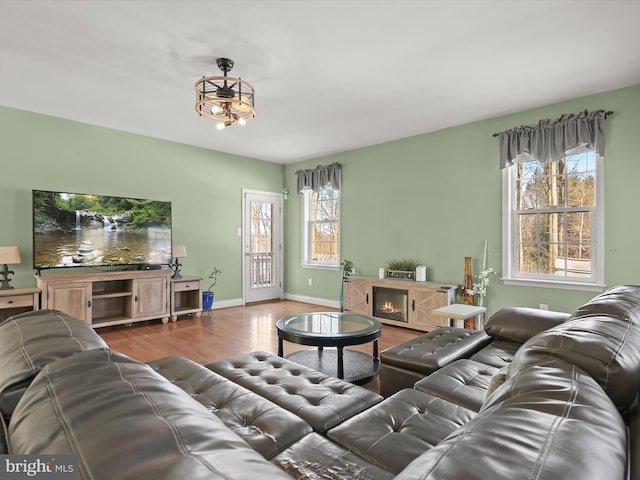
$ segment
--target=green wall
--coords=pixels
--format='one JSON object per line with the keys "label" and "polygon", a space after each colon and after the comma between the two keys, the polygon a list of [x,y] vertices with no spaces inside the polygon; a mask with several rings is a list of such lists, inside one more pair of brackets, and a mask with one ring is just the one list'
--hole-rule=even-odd
{"label": "green wall", "polygon": [[0,245],[19,245],[23,264],[11,266],[15,273],[11,284],[17,287],[35,286],[32,265],[31,210],[31,189],[71,191],[171,201],[173,210],[173,243],[186,245],[188,257],[182,260],[184,275],[207,276],[215,264],[223,271],[216,287],[216,301],[242,297],[241,268],[241,241],[236,229],[241,226],[241,188],[275,192],[281,192],[284,169],[282,165],[227,154],[8,108],[0,106],[0,144],[2,148],[0,164]]}
{"label": "green wall", "polygon": [[[605,163],[606,215],[606,284],[637,283],[640,267],[634,246],[640,230],[634,216],[640,202],[636,192],[640,169],[635,143],[640,127],[640,85],[531,110],[285,166],[7,108],[0,106],[0,220],[0,245],[20,245],[23,263],[14,267],[13,286],[34,286],[31,251],[31,190],[35,188],[148,198],[173,201],[174,243],[186,244],[189,256],[182,262],[184,274],[207,276],[214,264],[224,272],[216,288],[216,301],[241,299],[241,242],[235,231],[241,226],[241,188],[279,192],[285,184],[291,193],[284,203],[285,255],[285,292],[294,298],[305,298],[337,303],[339,296],[340,275],[339,271],[301,268],[301,224],[300,199],[295,193],[295,170],[338,161],[343,167],[341,258],[351,259],[361,274],[372,275],[391,258],[414,257],[427,265],[429,280],[458,284],[463,280],[463,256],[473,256],[475,273],[480,267],[485,239],[489,245],[488,264],[501,272],[501,174],[498,168],[498,140],[491,135],[511,127],[586,109],[612,110],[616,113],[607,120],[607,142]],[[488,294],[489,312],[508,305],[534,306],[545,303],[552,309],[570,311],[593,296],[594,292],[528,287],[506,286],[495,277]]]}
{"label": "green wall", "polygon": [[[501,173],[498,167],[498,140],[491,134],[524,124],[534,124],[545,118],[555,119],[564,113],[603,109],[616,112],[607,121],[607,143],[605,157],[606,284],[640,283],[639,264],[634,242],[640,233],[635,213],[640,208],[640,198],[637,194],[637,182],[640,177],[640,161],[635,143],[640,129],[640,86],[627,88],[377,145],[287,166],[286,181],[288,190],[295,192],[295,170],[337,162],[342,163],[341,218],[342,237],[341,256],[353,261],[360,274],[376,276],[379,268],[392,258],[414,257],[428,267],[428,280],[458,284],[463,282],[464,256],[472,256],[474,274],[481,269],[484,241],[488,241],[488,265],[502,272],[502,210]],[[340,277],[339,271],[304,268],[300,266],[301,215],[299,198],[293,193],[286,202],[286,291],[294,295],[337,300]],[[598,293],[553,288],[506,286],[494,276],[487,300],[490,313],[503,306],[538,306],[543,303],[556,310],[571,311]],[[313,278],[313,286],[308,286],[308,278]]]}

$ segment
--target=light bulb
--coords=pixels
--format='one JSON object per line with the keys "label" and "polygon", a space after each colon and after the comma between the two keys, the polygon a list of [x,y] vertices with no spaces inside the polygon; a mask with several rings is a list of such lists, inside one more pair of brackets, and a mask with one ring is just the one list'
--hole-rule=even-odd
{"label": "light bulb", "polygon": [[238,121],[239,125],[244,125],[246,124],[246,120],[245,119],[241,117]]}
{"label": "light bulb", "polygon": [[225,124],[223,122],[219,122],[218,124],[217,122],[216,128],[219,130],[221,130],[225,128]]}

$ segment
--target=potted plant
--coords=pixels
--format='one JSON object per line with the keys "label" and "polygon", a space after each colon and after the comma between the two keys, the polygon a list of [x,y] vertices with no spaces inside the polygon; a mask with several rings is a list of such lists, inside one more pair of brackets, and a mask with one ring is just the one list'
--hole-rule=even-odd
{"label": "potted plant", "polygon": [[343,277],[349,276],[355,274],[356,270],[352,261],[346,259],[345,258],[341,264],[342,268]]}
{"label": "potted plant", "polygon": [[401,259],[395,260],[395,259],[387,261],[387,269],[386,276],[392,278],[398,278],[415,280],[415,274],[416,268],[419,264],[419,262],[411,258],[406,259]]}
{"label": "potted plant", "polygon": [[214,293],[212,289],[216,284],[219,276],[222,272],[215,265],[212,271],[208,278],[212,280],[209,286],[206,290],[202,292],[202,302],[203,310],[209,310],[212,308],[214,300]]}

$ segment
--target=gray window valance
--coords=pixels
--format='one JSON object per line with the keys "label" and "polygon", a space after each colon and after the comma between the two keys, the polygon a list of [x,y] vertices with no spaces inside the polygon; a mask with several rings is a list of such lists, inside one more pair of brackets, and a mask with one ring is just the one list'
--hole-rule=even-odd
{"label": "gray window valance", "polygon": [[561,160],[569,152],[581,147],[596,151],[599,155],[603,156],[605,148],[605,119],[608,112],[601,110],[590,112],[586,110],[577,114],[564,114],[557,121],[541,120],[537,126],[526,126],[516,127],[499,133],[500,157],[500,168],[502,169],[511,165],[517,160],[535,159],[542,162]]}
{"label": "gray window valance", "polygon": [[329,165],[323,166],[319,165],[313,169],[299,170],[295,172],[297,176],[297,192],[300,193],[305,188],[310,188],[315,192],[319,192],[329,183],[334,190],[340,190],[340,182],[341,164],[337,163],[334,163]]}

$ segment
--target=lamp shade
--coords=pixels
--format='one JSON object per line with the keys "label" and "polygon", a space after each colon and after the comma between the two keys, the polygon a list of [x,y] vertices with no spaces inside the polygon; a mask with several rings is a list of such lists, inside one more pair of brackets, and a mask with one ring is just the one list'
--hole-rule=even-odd
{"label": "lamp shade", "polygon": [[177,258],[182,258],[187,257],[187,254],[185,245],[173,245],[172,249],[173,253],[173,256]]}
{"label": "lamp shade", "polygon": [[18,246],[0,246],[0,264],[17,264],[21,263],[21,260]]}

